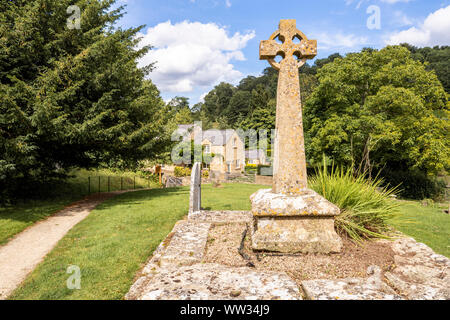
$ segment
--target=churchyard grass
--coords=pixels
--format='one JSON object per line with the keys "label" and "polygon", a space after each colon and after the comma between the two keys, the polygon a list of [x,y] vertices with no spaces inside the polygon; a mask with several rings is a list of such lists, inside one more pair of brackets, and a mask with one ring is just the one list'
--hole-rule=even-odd
{"label": "churchyard grass", "polygon": [[91,188],[91,192],[97,192],[98,188],[98,177],[101,176],[101,192],[107,191],[107,181],[110,176],[110,191],[120,190],[121,186],[120,178],[123,176],[125,181],[124,188],[129,189],[134,187],[134,178],[136,175],[136,188],[156,187],[156,183],[152,182],[148,185],[148,179],[138,177],[138,173],[114,171],[106,169],[98,170],[86,170],[82,169],[71,172],[71,177],[63,182],[56,182],[48,187],[47,193],[43,200],[20,200],[16,204],[4,207],[0,207],[0,245],[4,244],[15,235],[31,225],[52,215],[71,203],[81,199],[88,194],[88,177],[92,177]]}
{"label": "churchyard grass", "polygon": [[66,199],[38,200],[32,200],[12,206],[0,208],[0,245],[4,245],[10,239],[15,235],[35,223],[48,217],[62,209],[72,201],[71,197]]}
{"label": "churchyard grass", "polygon": [[[137,272],[155,249],[171,230],[176,222],[187,214],[189,203],[189,187],[177,188],[145,190],[120,195],[105,202],[92,211],[88,217],[77,225],[60,241],[56,247],[13,294],[10,299],[122,299],[129,289]],[[222,188],[213,188],[209,185],[202,186],[202,207],[213,210],[250,210],[249,196],[258,189],[268,187],[248,184],[224,184]],[[81,290],[68,290],[66,283],[70,275],[65,272],[70,265],[79,266],[81,271]]]}
{"label": "churchyard grass", "polygon": [[437,253],[450,257],[450,215],[444,213],[443,210],[448,207],[448,202],[444,205],[435,204],[425,207],[419,201],[405,201],[401,200],[399,208],[400,214],[389,220],[388,223],[400,231],[416,239],[417,241],[422,242],[429,246]]}

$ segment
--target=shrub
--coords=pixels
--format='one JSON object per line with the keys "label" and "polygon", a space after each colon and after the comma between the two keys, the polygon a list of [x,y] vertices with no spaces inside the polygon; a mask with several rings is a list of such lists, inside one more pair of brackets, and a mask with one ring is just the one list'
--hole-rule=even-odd
{"label": "shrub", "polygon": [[421,200],[422,199],[429,198],[437,200],[441,199],[445,194],[446,185],[444,181],[439,181],[436,177],[431,177],[424,173],[419,171],[396,170],[390,169],[386,169],[382,172],[385,183],[394,186],[399,186],[399,195],[404,198]]}
{"label": "shrub", "polygon": [[209,178],[209,170],[207,169],[203,169],[202,172],[202,178]]}
{"label": "shrub", "polygon": [[376,178],[371,181],[365,179],[363,175],[354,177],[351,170],[335,169],[333,165],[330,172],[324,165],[323,169],[316,170],[316,175],[309,179],[310,188],[314,190],[336,205],[341,209],[341,214],[335,218],[335,225],[338,232],[346,234],[352,239],[356,241],[369,238],[388,238],[385,234],[389,228],[386,221],[398,213],[398,203],[389,198],[396,193],[397,189],[379,188],[383,180]]}
{"label": "shrub", "polygon": [[249,174],[253,174],[257,173],[258,169],[258,166],[255,164],[247,164],[245,167],[245,173]]}
{"label": "shrub", "polygon": [[191,169],[187,167],[175,167],[174,171],[174,175],[177,177],[183,177],[190,176],[191,174]]}
{"label": "shrub", "polygon": [[258,164],[260,165],[252,164],[247,164],[245,168],[245,172],[248,174],[267,175],[272,175],[272,169],[270,165],[264,165]]}

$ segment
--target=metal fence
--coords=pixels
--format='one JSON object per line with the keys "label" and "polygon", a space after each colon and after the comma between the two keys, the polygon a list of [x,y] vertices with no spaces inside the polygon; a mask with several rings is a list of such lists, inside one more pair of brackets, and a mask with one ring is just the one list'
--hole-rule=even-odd
{"label": "metal fence", "polygon": [[[109,177],[102,176],[94,177],[88,176],[88,194],[94,193],[107,192],[115,191],[124,190],[138,189],[147,187],[150,188],[151,178],[140,178],[140,183],[136,184],[136,176],[132,177],[127,177],[107,176]],[[144,185],[142,182],[143,179],[148,180]]]}

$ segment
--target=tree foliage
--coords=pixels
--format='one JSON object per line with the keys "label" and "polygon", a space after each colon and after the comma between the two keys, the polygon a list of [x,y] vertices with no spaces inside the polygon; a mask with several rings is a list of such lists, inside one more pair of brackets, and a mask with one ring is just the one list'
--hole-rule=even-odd
{"label": "tree foliage", "polygon": [[[75,166],[88,168],[99,164],[120,161],[131,164],[142,158],[151,157],[161,151],[167,138],[162,128],[166,121],[165,106],[156,87],[144,77],[153,69],[151,65],[141,69],[137,68],[137,60],[148,51],[150,47],[136,48],[140,40],[135,37],[142,27],[123,30],[114,28],[114,23],[123,15],[123,7],[111,10],[115,0],[94,1],[84,0],[75,1],[63,0],[29,0],[25,1],[2,1],[0,11],[0,177],[0,184],[11,187],[9,193],[18,189],[13,186],[23,186],[25,181],[42,180],[61,175],[67,170]],[[81,29],[68,29],[67,24],[67,7],[74,4],[81,8]]]}
{"label": "tree foliage", "polygon": [[348,54],[345,58],[339,58],[321,68],[318,72],[319,85],[308,100],[305,107],[306,144],[308,157],[316,161],[320,161],[324,153],[340,164],[351,165],[362,171],[385,168],[407,170],[418,170],[432,175],[450,167],[450,148],[448,116],[449,112],[445,91],[434,72],[426,70],[426,66],[412,58],[410,53],[406,48],[398,46],[389,46],[381,50],[364,50],[359,53]]}
{"label": "tree foliage", "polygon": [[[250,76],[243,78],[237,86],[226,83],[222,83],[218,85],[205,96],[203,103],[197,104],[195,112],[202,115],[202,121],[208,123],[210,127],[221,128],[237,128],[261,130],[263,129],[270,130],[275,128],[275,116],[278,73],[275,69],[269,67],[264,70],[262,75],[258,77]],[[306,100],[317,85],[317,80],[315,74],[309,71],[300,73],[301,96],[302,100]],[[323,64],[327,63],[332,60],[323,59]],[[195,116],[196,120],[201,117]]]}
{"label": "tree foliage", "polygon": [[426,70],[434,70],[438,78],[442,82],[443,86],[447,93],[450,93],[450,46],[436,46],[432,48],[428,47],[420,48],[415,47],[408,44],[401,44],[405,47],[412,53],[413,58],[426,64]]}

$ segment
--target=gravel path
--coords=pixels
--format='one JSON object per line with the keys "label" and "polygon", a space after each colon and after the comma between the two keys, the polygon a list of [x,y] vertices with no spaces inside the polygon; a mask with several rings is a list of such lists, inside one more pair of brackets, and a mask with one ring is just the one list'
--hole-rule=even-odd
{"label": "gravel path", "polygon": [[98,205],[108,199],[115,196],[130,191],[118,191],[116,192],[104,193],[92,195],[67,207],[49,218],[33,225],[17,235],[5,245],[0,247],[0,300],[6,299],[20,284],[26,277],[44,258],[49,253],[71,228],[88,216],[91,211]]}

